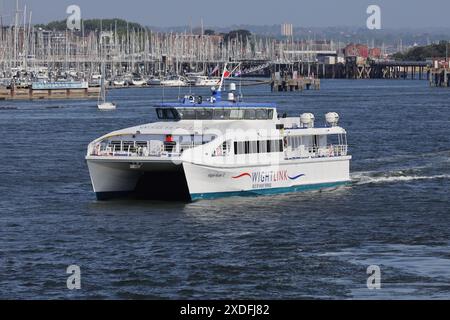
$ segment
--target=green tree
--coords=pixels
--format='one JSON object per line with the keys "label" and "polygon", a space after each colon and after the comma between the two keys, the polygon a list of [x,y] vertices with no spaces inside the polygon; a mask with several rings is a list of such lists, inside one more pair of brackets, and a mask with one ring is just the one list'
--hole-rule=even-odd
{"label": "green tree", "polygon": [[204,32],[204,35],[215,35],[215,31],[210,29],[206,29]]}
{"label": "green tree", "polygon": [[247,40],[251,39],[252,35],[251,31],[240,29],[239,30],[235,30],[231,31],[227,34],[225,34],[224,39],[225,42],[236,39],[242,40],[245,45],[247,42]]}
{"label": "green tree", "polygon": [[433,44],[428,46],[420,46],[409,49],[406,53],[397,53],[392,56],[397,60],[408,61],[424,61],[430,58],[442,57],[446,57],[447,54],[450,53],[450,44],[446,41],[441,41],[437,44]]}

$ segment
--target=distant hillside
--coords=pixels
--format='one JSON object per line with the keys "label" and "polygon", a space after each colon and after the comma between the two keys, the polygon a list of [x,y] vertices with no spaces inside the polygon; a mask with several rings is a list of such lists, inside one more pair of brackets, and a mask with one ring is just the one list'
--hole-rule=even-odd
{"label": "distant hillside", "polygon": [[398,53],[394,55],[394,58],[398,60],[409,61],[424,61],[429,58],[442,57],[446,57],[447,54],[450,54],[450,48],[449,43],[445,41],[442,41],[438,44],[434,44],[426,46],[420,46],[412,48],[404,53]]}
{"label": "distant hillside", "polygon": [[[125,33],[128,27],[129,30],[134,30],[145,29],[145,27],[138,23],[128,22],[122,19],[90,19],[88,20],[83,20],[83,26],[85,32],[89,32],[99,30],[101,28],[104,30],[114,30],[117,26],[117,31],[120,33]],[[60,21],[54,21],[47,24],[41,24],[35,25],[35,27],[44,29],[49,30],[63,31],[67,29],[67,24],[65,19]]]}
{"label": "distant hillside", "polygon": [[[450,28],[389,29],[375,30],[369,30],[365,27],[340,26],[328,27],[313,27],[297,25],[294,23],[294,39],[332,40],[336,42],[351,43],[349,42],[367,44],[379,47],[383,46],[388,46],[395,47],[395,51],[402,46],[405,47],[416,45],[424,46],[432,43],[436,43],[441,40],[449,39]],[[253,35],[285,39],[281,35],[281,25],[244,25],[216,26],[210,25],[204,28],[214,30],[217,34],[221,33],[224,34],[234,30],[238,30],[242,29],[250,31]],[[192,29],[198,29],[198,27],[180,26],[163,27],[151,26],[151,30],[162,32],[188,32]]]}

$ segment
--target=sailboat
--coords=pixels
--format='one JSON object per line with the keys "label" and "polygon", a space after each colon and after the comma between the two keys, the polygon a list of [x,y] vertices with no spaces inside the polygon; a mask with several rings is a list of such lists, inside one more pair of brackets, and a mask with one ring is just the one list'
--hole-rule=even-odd
{"label": "sailboat", "polygon": [[106,88],[105,81],[106,75],[105,68],[105,64],[106,63],[102,62],[101,69],[102,69],[101,82],[101,90],[98,102],[98,109],[101,110],[107,111],[116,109],[116,105],[114,103],[106,101]]}

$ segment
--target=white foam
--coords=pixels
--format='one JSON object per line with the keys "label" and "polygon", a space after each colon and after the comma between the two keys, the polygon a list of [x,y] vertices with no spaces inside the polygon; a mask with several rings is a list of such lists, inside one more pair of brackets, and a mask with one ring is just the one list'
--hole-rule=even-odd
{"label": "white foam", "polygon": [[420,180],[425,180],[446,179],[450,179],[450,175],[448,174],[439,175],[425,176],[415,175],[403,176],[395,175],[379,176],[361,175],[353,175],[353,180],[357,185],[374,184],[385,183],[406,182]]}

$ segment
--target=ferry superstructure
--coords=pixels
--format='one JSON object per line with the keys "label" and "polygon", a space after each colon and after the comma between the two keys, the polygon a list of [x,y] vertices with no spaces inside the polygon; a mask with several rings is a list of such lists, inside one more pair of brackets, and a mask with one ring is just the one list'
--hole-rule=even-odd
{"label": "ferry superstructure", "polygon": [[295,117],[280,116],[274,103],[246,103],[241,101],[234,92],[236,85],[232,84],[226,100],[221,98],[222,92],[215,92],[211,98],[188,96],[176,103],[164,103],[156,106],[158,121],[113,132],[98,139],[89,144],[86,158],[94,191],[100,201],[130,195],[147,199],[192,201],[230,196],[260,195],[337,187],[350,182],[350,165],[351,157],[348,153],[346,130],[338,126],[339,116],[335,113],[327,113],[325,126],[320,128],[314,126],[315,116],[309,112]]}

